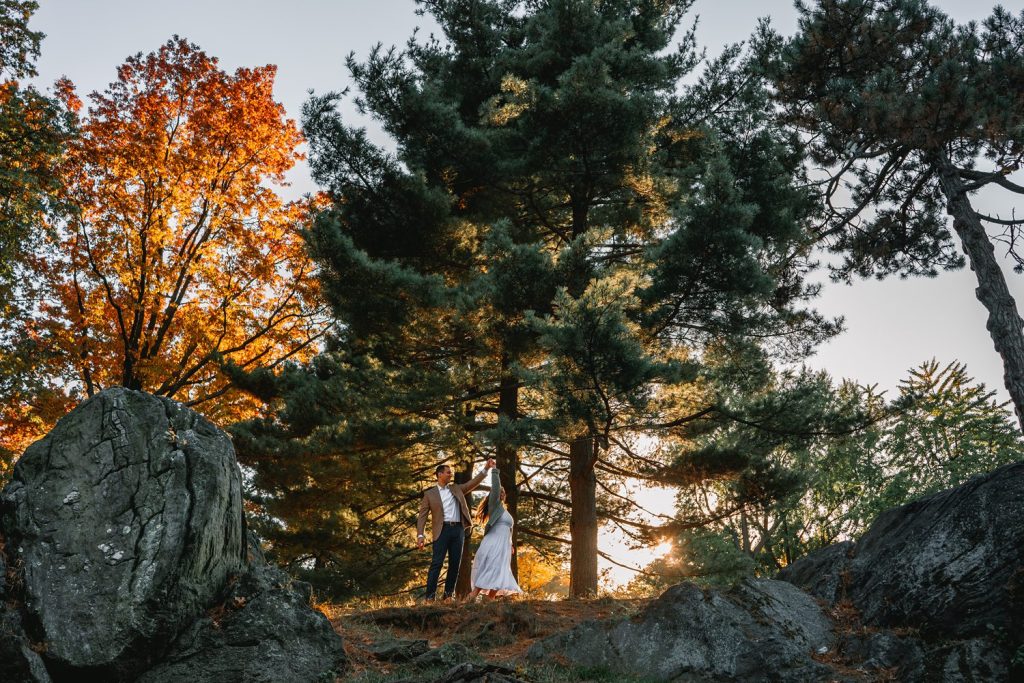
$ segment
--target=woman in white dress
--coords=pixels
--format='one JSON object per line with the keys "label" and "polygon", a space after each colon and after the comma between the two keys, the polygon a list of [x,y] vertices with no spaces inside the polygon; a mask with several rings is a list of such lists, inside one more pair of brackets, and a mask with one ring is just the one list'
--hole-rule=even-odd
{"label": "woman in white dress", "polygon": [[471,575],[472,591],[468,597],[469,602],[473,600],[484,590],[489,598],[493,598],[500,593],[518,593],[522,592],[511,571],[511,557],[513,552],[511,534],[514,522],[512,516],[504,507],[505,491],[500,485],[498,468],[491,468],[491,492],[479,505],[476,512],[477,521],[484,526],[484,534],[474,559]]}

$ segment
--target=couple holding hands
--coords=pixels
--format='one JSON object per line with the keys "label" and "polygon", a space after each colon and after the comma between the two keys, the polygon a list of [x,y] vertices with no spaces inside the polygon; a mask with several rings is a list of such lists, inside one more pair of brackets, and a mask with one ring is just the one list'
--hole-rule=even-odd
{"label": "couple holding hands", "polygon": [[446,555],[448,559],[448,568],[444,588],[444,599],[452,598],[455,589],[467,530],[472,527],[474,520],[464,495],[474,490],[490,473],[490,494],[478,505],[475,521],[484,527],[484,535],[474,558],[471,576],[473,590],[468,597],[471,602],[482,591],[492,598],[501,593],[517,593],[522,592],[511,571],[513,517],[504,507],[505,491],[501,486],[495,460],[487,459],[486,469],[465,484],[452,484],[453,472],[447,464],[439,465],[434,472],[438,483],[426,491],[421,502],[417,522],[417,545],[421,550],[425,544],[425,529],[427,517],[431,517],[432,559],[427,578],[426,601],[434,600],[441,569]]}

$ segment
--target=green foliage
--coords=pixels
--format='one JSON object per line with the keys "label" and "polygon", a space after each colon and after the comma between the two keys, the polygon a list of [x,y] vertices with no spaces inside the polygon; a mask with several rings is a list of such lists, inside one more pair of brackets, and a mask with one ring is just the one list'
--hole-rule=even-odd
{"label": "green foliage", "polygon": [[[694,484],[679,495],[680,522],[685,525],[705,517],[718,520],[678,534],[675,552],[651,571],[677,579],[692,577],[709,581],[734,578],[746,571],[769,575],[813,550],[862,534],[881,512],[966,481],[969,477],[1024,458],[1024,440],[1006,406],[990,390],[970,377],[962,364],[954,362],[943,367],[933,360],[911,370],[894,400],[888,402],[872,388],[846,383],[834,387],[826,375],[778,373],[762,391],[745,396],[755,407],[748,414],[762,416],[731,432],[731,457],[713,457],[710,462],[731,464],[738,476],[709,482],[710,475],[723,473],[704,466],[700,451],[685,454],[678,466],[694,468]],[[801,430],[783,426],[792,417],[806,426]],[[716,443],[712,449],[717,455],[730,449],[729,443]],[[807,416],[831,416],[826,422],[806,422]],[[691,534],[701,534],[703,542],[695,543]],[[737,557],[746,558],[747,566],[733,560]],[[649,582],[662,586],[665,578]]]}
{"label": "green foliage", "polygon": [[560,290],[553,300],[554,314],[544,320],[533,318],[533,328],[538,335],[538,344],[550,354],[552,362],[538,377],[538,383],[551,398],[552,413],[570,423],[586,425],[581,434],[600,435],[607,443],[614,421],[625,412],[643,411],[647,404],[655,380],[671,381],[678,373],[671,363],[661,363],[646,352],[631,328],[627,310],[633,304],[632,283],[615,278],[593,279],[578,298],[571,297],[565,289]]}
{"label": "green foliage", "polygon": [[0,0],[0,293],[0,450],[0,481],[16,455],[38,434],[41,420],[27,413],[39,410],[59,396],[63,377],[47,377],[40,370],[46,359],[46,339],[25,334],[25,323],[31,319],[34,302],[39,298],[37,278],[32,275],[29,261],[37,250],[50,220],[67,209],[60,201],[61,180],[59,170],[61,153],[69,136],[73,134],[72,118],[66,104],[18,81],[36,75],[34,64],[44,34],[30,29],[28,24],[39,3],[22,0]]}
{"label": "green foliage", "polygon": [[[860,433],[872,418],[854,399],[834,390],[826,373],[806,371],[773,372],[753,347],[743,353],[721,357],[710,378],[719,383],[723,401],[719,415],[711,418],[716,425],[677,452],[673,468],[676,480],[683,486],[678,497],[680,534],[676,545],[688,547],[691,555],[679,553],[695,576],[702,576],[706,565],[712,578],[719,573],[732,580],[746,570],[769,571],[796,558],[802,547],[792,541],[793,521],[780,512],[795,507],[807,491],[815,489],[822,450],[839,438]],[[704,553],[723,552],[714,545],[695,543],[687,536],[696,528],[721,545],[724,538],[750,561],[746,566],[728,559],[725,573],[714,566],[729,557],[711,558]],[[744,379],[735,378],[745,368],[750,371]]]}
{"label": "green foliage", "polygon": [[912,370],[909,377],[901,382],[898,399],[892,405],[899,415],[892,419],[879,442],[875,461],[883,473],[883,486],[873,494],[877,511],[962,483],[975,474],[992,470],[1001,465],[1024,459],[1024,439],[1007,411],[1007,403],[996,400],[996,392],[973,380],[963,364],[954,362],[942,367],[933,359]]}
{"label": "green foliage", "polygon": [[[290,366],[276,375],[266,371],[251,374],[235,373],[237,382],[279,409],[275,418],[247,420],[230,428],[241,463],[245,469],[250,523],[259,536],[270,543],[272,558],[314,583],[321,594],[336,600],[361,592],[382,592],[403,586],[419,567],[403,534],[409,526],[409,516],[395,511],[418,496],[418,490],[408,477],[411,457],[399,457],[403,446],[417,441],[427,425],[414,415],[403,415],[397,406],[379,406],[380,382],[408,383],[410,379],[380,372],[363,358],[349,360],[342,354],[322,354],[305,366]],[[277,395],[287,396],[287,402],[273,398]]]}
{"label": "green foliage", "polygon": [[[0,194],[4,199],[0,204],[0,281],[8,288],[16,265],[25,255],[47,211],[54,207],[55,195],[60,186],[57,170],[57,163],[64,139],[70,130],[70,121],[64,108],[56,99],[46,96],[34,88],[21,86],[18,80],[36,75],[34,64],[43,34],[28,29],[28,21],[39,4],[20,0],[1,0],[0,5],[0,130]],[[9,297],[5,297],[4,307],[10,306]],[[4,309],[2,313],[6,318],[12,312]]]}
{"label": "green foliage", "polygon": [[992,216],[975,208],[973,195],[982,188],[1024,196],[1024,185],[1010,179],[1024,161],[1024,11],[1017,18],[998,6],[985,22],[959,25],[923,0],[819,0],[811,7],[800,4],[800,33],[786,43],[763,27],[757,40],[775,82],[784,120],[809,136],[811,155],[827,172],[820,185],[827,212],[818,235],[843,261],[834,270],[835,278],[849,280],[854,276],[935,275],[938,270],[963,267],[957,242],[967,256],[978,283],[975,293],[988,312],[987,328],[1006,368],[1006,383],[1020,423],[1024,426],[1024,338],[1015,301],[994,250],[994,242],[1004,242],[1019,271],[1024,271],[1024,260],[1017,249],[1021,218]]}
{"label": "green foliage", "polygon": [[38,58],[43,34],[29,29],[28,24],[32,14],[38,9],[38,2],[31,0],[0,0],[0,72],[10,78],[19,79],[36,75],[34,61]]}
{"label": "green foliage", "polygon": [[725,529],[694,528],[682,531],[673,537],[673,550],[668,556],[655,560],[645,568],[645,573],[637,575],[628,585],[628,590],[635,594],[644,595],[656,594],[675,584],[685,581],[690,581],[703,585],[719,587],[729,587],[741,579],[755,574],[756,565],[754,558],[739,547],[734,537]]}

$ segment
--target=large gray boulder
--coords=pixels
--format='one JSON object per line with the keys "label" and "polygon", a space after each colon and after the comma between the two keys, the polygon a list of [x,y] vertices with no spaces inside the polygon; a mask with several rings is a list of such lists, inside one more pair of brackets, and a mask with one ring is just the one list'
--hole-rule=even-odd
{"label": "large gray boulder", "polygon": [[563,659],[569,662],[659,681],[802,681],[829,680],[832,670],[811,658],[813,654],[827,652],[832,645],[831,623],[810,595],[783,582],[762,579],[745,580],[726,593],[686,583],[672,587],[638,615],[630,619],[585,622],[569,631],[535,643],[526,655],[532,660]]}
{"label": "large gray boulder", "polygon": [[161,653],[161,647],[212,602],[231,576],[244,566],[240,473],[229,437],[200,416],[176,402],[121,388],[102,391],[65,416],[45,438],[29,447],[14,468],[12,480],[0,495],[1,525],[7,539],[6,554],[22,568],[21,596],[27,632],[46,645],[45,656],[51,668],[109,672],[111,679],[124,678]]}
{"label": "large gray boulder", "polygon": [[856,544],[847,543],[823,549],[780,571],[778,578],[795,584],[832,603],[845,599],[852,601],[866,624],[880,626],[911,626],[926,636],[968,638],[987,634],[993,630],[1024,629],[1024,597],[1015,589],[1024,570],[1024,463],[1015,463],[971,479],[962,485],[882,513]]}
{"label": "large gray boulder", "polygon": [[897,634],[889,630],[856,628],[841,637],[837,653],[839,657],[874,678],[883,679],[887,676],[906,683],[985,683],[1011,680],[1008,660],[998,652],[998,645],[988,638],[931,642],[911,635]]}
{"label": "large gray boulder", "polygon": [[[1024,463],[1016,463],[973,478],[962,485],[883,513],[857,542],[835,545],[813,554],[780,571],[778,578],[793,583],[831,604],[844,603],[853,607],[862,625],[911,631],[916,638],[877,638],[869,661],[880,661],[901,671],[902,680],[1000,680],[1010,670],[1012,658],[1024,642]],[[843,646],[856,651],[856,642]]]}
{"label": "large gray boulder", "polygon": [[849,596],[867,623],[890,626],[914,625],[925,635],[966,638],[985,634],[993,629],[1024,629],[1019,613],[1015,614],[1016,601],[1010,593],[1011,579],[1024,568],[1024,463],[1019,463],[973,478],[963,485],[883,513],[856,544],[849,567]]}
{"label": "large gray boulder", "polygon": [[11,482],[0,496],[0,680],[54,683],[147,681],[152,682],[305,683],[333,680],[347,665],[341,640],[323,615],[309,607],[311,587],[266,564],[257,540],[246,531],[241,502],[241,476],[229,437],[200,416],[175,402],[134,391],[111,388],[86,401],[58,423],[46,438],[30,447],[16,465]]}
{"label": "large gray boulder", "polygon": [[845,595],[846,583],[849,577],[846,571],[854,548],[854,543],[849,540],[832,545],[810,554],[781,570],[777,577],[800,587],[812,595],[834,605],[840,597]]}

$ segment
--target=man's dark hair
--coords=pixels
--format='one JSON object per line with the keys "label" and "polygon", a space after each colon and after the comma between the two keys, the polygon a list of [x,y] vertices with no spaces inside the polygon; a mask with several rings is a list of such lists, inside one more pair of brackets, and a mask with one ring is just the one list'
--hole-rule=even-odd
{"label": "man's dark hair", "polygon": [[446,464],[439,464],[435,469],[435,476],[439,474],[444,470],[450,467]]}

